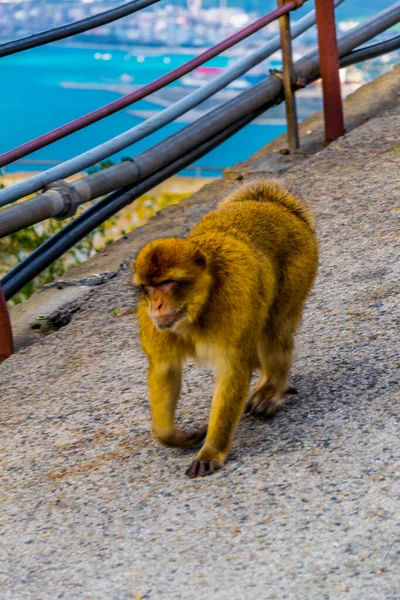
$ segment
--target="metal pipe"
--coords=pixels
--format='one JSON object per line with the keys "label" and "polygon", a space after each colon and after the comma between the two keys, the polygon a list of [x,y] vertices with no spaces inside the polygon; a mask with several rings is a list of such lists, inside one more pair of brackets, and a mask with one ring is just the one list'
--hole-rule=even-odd
{"label": "metal pipe", "polygon": [[303,3],[304,0],[290,0],[283,7],[278,8],[205,51],[201,54],[161,77],[135,91],[89,113],[23,144],[7,152],[0,155],[0,167],[8,164],[51,143],[67,136],[118,111],[147,96],[181,77],[262,28],[290,10],[294,10],[299,2]]}
{"label": "metal pipe", "polygon": [[29,226],[49,218],[63,213],[65,207],[63,197],[55,191],[49,190],[49,191],[34,198],[24,203],[24,209],[19,203],[5,210],[0,212],[0,238],[25,228]]}
{"label": "metal pipe", "polygon": [[5,296],[1,284],[0,285],[0,363],[9,357],[13,352],[13,345],[11,325],[8,311],[6,303]]}
{"label": "metal pipe", "polygon": [[340,60],[340,68],[345,67],[366,60],[374,58],[383,54],[387,54],[400,48],[400,34],[390,39],[363,47],[355,50],[344,56]]}
{"label": "metal pipe", "polygon": [[344,134],[344,120],[339,71],[339,66],[334,9],[332,0],[315,0],[317,23],[318,41],[320,61],[320,68],[322,80],[325,137],[326,141],[333,141]]}
{"label": "metal pipe", "polygon": [[[295,93],[292,85],[294,78],[290,24],[290,14],[288,13],[279,19],[280,31],[280,35],[282,52],[283,74],[283,78],[282,76],[285,98],[285,106],[287,126],[288,148],[293,151],[300,147]],[[283,6],[286,0],[278,0],[278,5]]]}
{"label": "metal pipe", "polygon": [[[67,177],[84,169],[108,157],[142,139],[169,123],[208,98],[254,66],[261,62],[280,48],[280,36],[275,36],[270,42],[249,56],[237,61],[234,65],[205,85],[189,94],[174,104],[127,131],[69,160],[59,164],[28,179],[0,191],[0,207],[40,190],[53,181]],[[305,31],[315,23],[315,10],[307,14],[292,27],[292,36],[296,37]],[[345,0],[336,0],[337,5]]]}
{"label": "metal pipe", "polygon": [[135,0],[93,16],[85,18],[81,20],[15,40],[0,45],[0,58],[43,45],[52,42],[60,40],[112,22],[131,14],[160,1],[161,0]]}
{"label": "metal pipe", "polygon": [[134,161],[127,160],[117,165],[118,169],[112,169],[111,173],[107,169],[94,173],[72,183],[61,181],[50,184],[44,193],[21,203],[0,211],[0,238],[4,237],[32,225],[53,217],[61,220],[74,215],[78,207],[82,204],[118,189],[140,178],[140,172]]}

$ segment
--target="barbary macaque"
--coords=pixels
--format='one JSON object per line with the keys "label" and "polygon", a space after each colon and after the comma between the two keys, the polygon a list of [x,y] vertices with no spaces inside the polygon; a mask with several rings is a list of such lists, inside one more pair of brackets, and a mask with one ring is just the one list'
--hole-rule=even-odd
{"label": "barbary macaque", "polygon": [[[206,440],[186,472],[190,478],[209,475],[223,466],[230,449],[235,429],[245,409],[258,415],[273,416],[283,404],[283,396],[288,390],[288,376],[292,357],[293,337],[301,319],[303,305],[312,287],[317,271],[318,251],[312,214],[293,194],[274,181],[260,180],[242,186],[199,222],[186,239],[168,238],[151,241],[141,249],[134,263],[134,283],[141,287],[142,293],[138,310],[142,346],[149,360],[149,391],[153,434],[163,445],[186,448]],[[175,411],[180,392],[182,364],[190,357],[213,367],[216,373],[216,383],[208,428],[196,433],[189,433],[176,428]],[[253,369],[260,369],[259,381],[245,404]]]}

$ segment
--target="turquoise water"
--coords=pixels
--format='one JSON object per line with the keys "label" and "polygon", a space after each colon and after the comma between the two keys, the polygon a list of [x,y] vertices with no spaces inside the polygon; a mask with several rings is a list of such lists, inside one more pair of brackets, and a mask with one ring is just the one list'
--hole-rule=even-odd
{"label": "turquoise water", "polygon": [[[52,45],[32,50],[2,59],[0,65],[0,75],[2,86],[0,101],[1,127],[0,152],[6,151],[103,105],[117,98],[119,94],[105,90],[75,89],[61,87],[62,81],[90,84],[121,83],[119,78],[124,74],[133,77],[133,84],[145,84],[189,60],[191,55],[164,54],[150,55],[143,53],[139,58],[119,49],[103,50]],[[123,110],[87,128],[34,153],[28,158],[46,160],[66,160],[140,123],[141,119],[129,114]],[[224,168],[246,158],[286,129],[283,125],[249,125],[219,147],[195,163],[197,164]],[[114,156],[118,160],[124,156],[134,156],[183,127],[184,123],[173,123]],[[227,57],[217,57],[206,63],[210,66],[224,67],[227,63]],[[134,105],[135,109],[154,110],[156,106],[143,100]],[[26,169],[38,170],[37,166],[17,165],[8,166],[7,171]],[[109,60],[95,59],[96,52],[111,54]]]}

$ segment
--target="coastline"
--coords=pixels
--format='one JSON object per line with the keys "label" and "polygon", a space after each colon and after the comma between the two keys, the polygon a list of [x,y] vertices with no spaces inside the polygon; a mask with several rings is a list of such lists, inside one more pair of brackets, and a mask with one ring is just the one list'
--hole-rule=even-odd
{"label": "coastline", "polygon": [[[132,49],[139,53],[145,53],[149,56],[158,56],[166,54],[183,55],[197,55],[207,50],[209,46],[194,47],[168,46],[154,46],[146,45],[121,43],[115,44],[84,42],[59,41],[52,44],[55,47],[73,48],[99,51],[99,50],[132,52]],[[225,56],[229,57],[242,56],[248,52],[248,49],[231,48],[222,53],[218,56]]]}

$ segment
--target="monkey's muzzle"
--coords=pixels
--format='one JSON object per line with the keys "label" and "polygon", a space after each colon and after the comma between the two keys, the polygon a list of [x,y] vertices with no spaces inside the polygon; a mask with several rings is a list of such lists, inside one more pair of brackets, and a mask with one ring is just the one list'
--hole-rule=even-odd
{"label": "monkey's muzzle", "polygon": [[184,316],[184,310],[179,310],[181,311],[166,313],[167,314],[150,315],[156,327],[161,330],[172,329]]}

